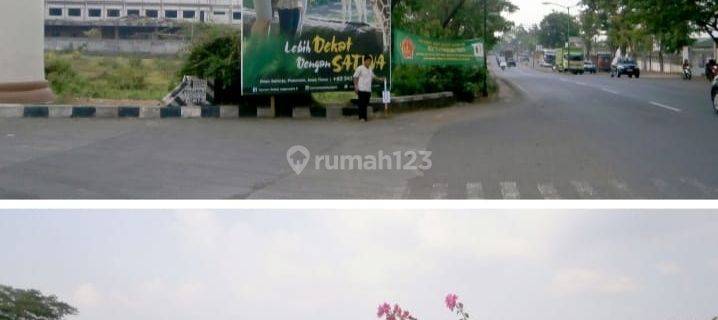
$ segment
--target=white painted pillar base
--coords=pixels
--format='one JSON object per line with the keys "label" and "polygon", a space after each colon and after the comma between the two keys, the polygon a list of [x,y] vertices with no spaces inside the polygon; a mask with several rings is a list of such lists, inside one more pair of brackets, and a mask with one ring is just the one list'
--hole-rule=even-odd
{"label": "white painted pillar base", "polygon": [[0,10],[0,55],[0,103],[48,103],[53,101],[53,95],[44,76],[44,5],[43,0],[3,0],[3,10]]}

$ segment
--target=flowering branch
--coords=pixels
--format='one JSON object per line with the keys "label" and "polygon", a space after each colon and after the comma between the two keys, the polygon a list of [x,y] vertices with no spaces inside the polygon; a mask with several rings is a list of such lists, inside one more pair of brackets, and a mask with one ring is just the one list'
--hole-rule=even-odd
{"label": "flowering branch", "polygon": [[446,296],[445,301],[447,308],[458,315],[460,320],[467,320],[469,319],[469,315],[468,313],[464,311],[464,307],[463,303],[459,302],[458,301],[458,296],[455,294],[450,293]]}
{"label": "flowering branch", "polygon": [[402,310],[400,306],[397,304],[395,304],[392,310],[391,306],[386,302],[378,306],[377,317],[380,318],[385,317],[385,320],[418,320],[412,316],[408,310]]}

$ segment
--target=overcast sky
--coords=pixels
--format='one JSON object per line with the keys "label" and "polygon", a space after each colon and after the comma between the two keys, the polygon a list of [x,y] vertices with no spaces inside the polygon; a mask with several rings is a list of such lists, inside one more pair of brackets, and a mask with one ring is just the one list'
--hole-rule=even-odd
{"label": "overcast sky", "polygon": [[[551,6],[543,5],[544,0],[509,0],[520,8],[520,9],[508,17],[518,25],[522,24],[528,27],[534,24],[539,24],[543,17],[554,11],[566,12],[566,10],[556,6]],[[580,1],[576,0],[551,0],[551,2],[567,6],[571,5],[571,6],[575,5]],[[574,8],[572,10],[572,15],[576,15],[578,13],[578,9]]]}
{"label": "overcast sky", "polygon": [[0,215],[0,283],[23,288],[35,288],[55,294],[79,308],[81,314],[70,319],[95,320],[220,319],[375,319],[376,306],[382,302],[399,303],[422,319],[454,319],[441,303],[446,293],[455,291],[475,320],[708,320],[718,314],[718,215],[662,215],[605,213],[571,214],[506,213],[496,214],[442,213],[268,213],[221,214],[206,212],[187,212],[167,214],[72,214],[56,212],[49,214]]}

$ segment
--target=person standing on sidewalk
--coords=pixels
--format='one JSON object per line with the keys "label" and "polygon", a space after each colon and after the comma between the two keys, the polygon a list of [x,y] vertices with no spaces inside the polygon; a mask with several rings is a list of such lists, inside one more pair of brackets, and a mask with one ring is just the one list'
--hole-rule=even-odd
{"label": "person standing on sidewalk", "polygon": [[356,69],[353,78],[355,90],[358,98],[359,119],[362,121],[368,121],[367,109],[370,102],[372,91],[372,82],[375,80],[386,80],[382,77],[376,77],[372,69],[373,58],[368,55],[363,58],[363,64]]}

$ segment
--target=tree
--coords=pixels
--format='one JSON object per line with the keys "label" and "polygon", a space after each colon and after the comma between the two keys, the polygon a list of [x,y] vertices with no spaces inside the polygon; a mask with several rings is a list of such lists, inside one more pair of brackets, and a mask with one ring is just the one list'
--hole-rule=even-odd
{"label": "tree", "polygon": [[74,315],[78,313],[77,309],[61,301],[54,295],[46,296],[39,291],[31,289],[27,290],[13,288],[8,286],[0,285],[0,319],[17,320],[59,320],[69,315]]}
{"label": "tree", "polygon": [[675,1],[681,3],[685,10],[684,15],[688,20],[693,25],[700,31],[708,33],[716,45],[718,45],[718,1],[712,0],[677,0]]}
{"label": "tree", "polygon": [[541,22],[539,26],[540,29],[539,34],[539,41],[545,48],[554,48],[563,47],[567,39],[567,28],[570,22],[570,32],[569,37],[575,37],[580,35],[580,26],[576,19],[570,16],[566,13],[553,12],[545,17]]}
{"label": "tree", "polygon": [[691,35],[696,33],[707,33],[718,45],[718,1],[712,0],[582,0],[581,3],[585,8],[582,14],[589,18],[595,17],[597,30],[605,32],[609,42],[614,48],[625,48],[637,49],[649,42],[651,51],[654,43],[658,46],[660,51],[675,52],[684,46],[692,43]]}
{"label": "tree", "polygon": [[624,52],[631,51],[636,52],[648,49],[652,49],[653,36],[646,31],[645,25],[641,24],[639,17],[640,13],[636,12],[633,0],[582,0],[581,3],[584,7],[582,15],[588,15],[595,19],[595,27],[599,34],[607,36],[606,42],[612,51],[620,48]]}
{"label": "tree", "polygon": [[[494,34],[508,32],[514,24],[507,20],[500,14],[513,12],[518,8],[507,0],[449,0],[445,1],[425,0],[395,0],[391,2],[393,7],[392,18],[393,26],[421,36],[444,39],[484,39],[484,3],[487,8],[487,27],[485,52],[489,51],[499,40]],[[435,67],[398,65],[393,68],[392,78],[394,79],[392,89],[396,94],[412,94],[442,91],[452,91],[459,100],[472,101],[484,81],[488,81],[488,77],[483,68],[476,66],[472,67],[440,66]]]}
{"label": "tree", "polygon": [[[424,36],[443,38],[484,39],[483,26],[483,0],[452,0],[446,1],[424,0],[402,0],[392,2],[394,9],[392,16],[392,24],[396,27]],[[487,31],[488,35],[487,40],[489,49],[499,40],[493,35],[497,32],[506,32],[514,25],[500,14],[515,12],[518,8],[507,0],[486,0],[488,11]]]}
{"label": "tree", "polygon": [[594,40],[599,34],[599,30],[600,25],[599,18],[597,10],[597,0],[584,0],[583,3],[586,7],[586,9],[582,11],[579,17],[580,24],[581,28],[581,35],[585,43],[588,54],[592,53],[594,45]]}
{"label": "tree", "polygon": [[643,26],[646,32],[652,36],[652,42],[658,47],[661,70],[663,72],[664,52],[677,52],[683,47],[692,44],[693,41],[690,36],[692,29],[688,21],[686,7],[680,1],[670,0],[646,0],[636,3],[632,3],[633,19],[637,24]]}
{"label": "tree", "polygon": [[509,33],[505,35],[503,45],[506,46],[516,48],[520,52],[533,51],[539,43],[538,39],[540,30],[539,31],[538,26],[534,25],[527,29],[525,26],[521,25],[520,26],[513,28]]}

